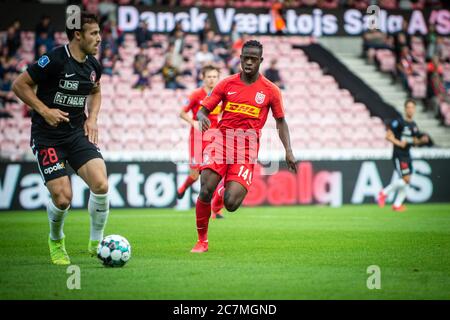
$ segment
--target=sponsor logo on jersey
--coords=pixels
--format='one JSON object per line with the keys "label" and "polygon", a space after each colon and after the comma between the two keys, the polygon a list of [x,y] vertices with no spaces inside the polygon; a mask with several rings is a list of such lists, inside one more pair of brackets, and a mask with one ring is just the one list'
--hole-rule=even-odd
{"label": "sponsor logo on jersey", "polygon": [[38,61],[38,65],[42,68],[44,68],[50,61],[49,57],[46,55],[44,55],[40,57]]}
{"label": "sponsor logo on jersey", "polygon": [[213,111],[210,112],[211,115],[217,115],[221,113],[221,106],[220,104],[216,106],[213,110]]}
{"label": "sponsor logo on jersey", "polygon": [[227,111],[231,112],[244,114],[255,118],[259,117],[260,111],[261,109],[257,107],[249,105],[236,103],[230,102],[228,102],[224,110]]}
{"label": "sponsor logo on jersey", "polygon": [[49,175],[54,172],[64,169],[65,169],[65,165],[64,162],[60,162],[62,163],[58,163],[53,166],[49,167],[43,170],[44,174],[48,174]]}
{"label": "sponsor logo on jersey", "polygon": [[65,80],[61,79],[59,83],[59,87],[63,89],[70,90],[78,90],[79,82],[80,81],[75,81]]}
{"label": "sponsor logo on jersey", "polygon": [[70,95],[59,92],[58,91],[55,95],[54,99],[54,103],[62,106],[71,107],[84,107],[85,105],[86,100],[86,96],[80,95]]}
{"label": "sponsor logo on jersey", "polygon": [[264,102],[265,98],[265,94],[262,93],[264,92],[257,92],[255,98],[256,103],[258,104],[262,104]]}
{"label": "sponsor logo on jersey", "polygon": [[90,79],[92,83],[95,83],[96,76],[96,72],[94,71],[92,71],[90,75]]}

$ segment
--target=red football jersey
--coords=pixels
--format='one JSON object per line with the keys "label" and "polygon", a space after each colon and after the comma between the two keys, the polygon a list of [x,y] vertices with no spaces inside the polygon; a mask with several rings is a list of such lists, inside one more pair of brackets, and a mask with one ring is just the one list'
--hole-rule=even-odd
{"label": "red football jersey", "polygon": [[[182,109],[186,112],[192,111],[194,120],[197,120],[197,113],[201,107],[201,103],[203,99],[207,96],[207,92],[203,88],[199,88],[194,90],[189,97],[188,102]],[[217,103],[216,108],[210,112],[208,117],[211,123],[211,128],[217,127],[218,121],[218,117],[221,111],[221,107]]]}
{"label": "red football jersey", "polygon": [[278,87],[260,73],[258,80],[248,86],[240,78],[240,73],[228,77],[219,82],[208,97],[206,97],[200,104],[211,111],[221,102],[223,111],[222,118],[218,126],[220,130],[233,129],[254,129],[259,132],[263,127],[267,119],[269,109],[271,109],[274,118],[284,118],[284,109],[280,91]]}

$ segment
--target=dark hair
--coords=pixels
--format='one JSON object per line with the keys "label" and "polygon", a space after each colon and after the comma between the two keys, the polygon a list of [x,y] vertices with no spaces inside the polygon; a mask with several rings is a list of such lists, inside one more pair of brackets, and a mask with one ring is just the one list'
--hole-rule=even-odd
{"label": "dark hair", "polygon": [[416,101],[413,99],[407,99],[404,104],[405,109],[408,104],[409,103],[413,103],[416,107]]}
{"label": "dark hair", "polygon": [[252,47],[260,49],[261,53],[261,57],[262,56],[263,50],[263,45],[259,42],[255,40],[249,40],[245,42],[242,48],[242,50],[247,47]]}
{"label": "dark hair", "polygon": [[205,76],[207,72],[215,70],[216,71],[220,74],[220,72],[219,68],[213,65],[209,64],[204,66],[203,67],[201,71],[201,73],[204,77]]}
{"label": "dark hair", "polygon": [[94,14],[88,12],[83,11],[81,14],[80,21],[81,29],[73,28],[69,29],[66,24],[66,33],[69,40],[70,42],[74,37],[75,30],[76,31],[82,31],[85,24],[89,24],[94,23],[99,24],[99,22],[98,17]]}

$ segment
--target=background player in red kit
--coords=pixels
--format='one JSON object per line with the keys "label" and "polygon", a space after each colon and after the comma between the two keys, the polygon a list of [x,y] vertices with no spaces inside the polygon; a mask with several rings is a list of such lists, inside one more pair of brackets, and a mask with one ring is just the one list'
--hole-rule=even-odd
{"label": "background player in red kit", "polygon": [[[210,125],[208,115],[221,101],[223,113],[218,129],[222,136],[215,137],[205,151],[209,155],[204,157],[205,164],[201,166],[201,188],[196,205],[196,220],[198,236],[198,240],[191,252],[204,252],[208,250],[208,241],[207,234],[213,193],[223,177],[225,189],[222,201],[228,211],[233,212],[240,206],[251,185],[254,165],[257,159],[259,144],[260,131],[264,125],[270,108],[275,119],[279,135],[286,152],[286,160],[289,170],[296,172],[295,159],[291,150],[288,125],[285,120],[282,100],[279,88],[259,73],[259,67],[263,60],[263,46],[257,41],[252,40],[246,42],[243,47],[240,58],[242,72],[228,77],[218,83],[211,93],[201,104],[204,108],[199,109],[197,116],[203,132],[209,129]],[[237,142],[243,138],[245,142],[245,148]]]}
{"label": "background player in red kit", "polygon": [[[219,80],[220,73],[218,68],[212,65],[207,65],[202,68],[203,86],[193,91],[189,97],[187,104],[183,108],[180,113],[181,118],[191,125],[189,140],[190,160],[190,173],[189,175],[183,184],[177,191],[177,197],[180,199],[184,196],[185,190],[198,180],[200,165],[202,162],[202,153],[209,141],[203,140],[203,136],[199,130],[200,128],[197,119],[197,113],[201,107],[201,102],[212,90]],[[208,118],[210,122],[210,128],[216,128],[218,123],[218,119],[221,112],[221,108],[219,104],[213,111],[208,114]],[[220,207],[216,211],[213,209],[213,218],[220,218],[224,217],[220,213]],[[192,118],[187,114],[190,110],[192,113]]]}

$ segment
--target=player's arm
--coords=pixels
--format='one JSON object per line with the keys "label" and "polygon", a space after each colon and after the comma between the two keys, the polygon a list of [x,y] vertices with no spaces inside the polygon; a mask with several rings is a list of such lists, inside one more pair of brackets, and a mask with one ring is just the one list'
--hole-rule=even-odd
{"label": "player's arm", "polygon": [[200,108],[198,112],[197,113],[197,117],[200,128],[202,132],[204,132],[208,130],[211,124],[209,119],[208,116],[210,112],[210,110],[206,108]]}
{"label": "player's arm", "polygon": [[224,90],[226,82],[222,80],[215,86],[210,95],[203,99],[201,103],[202,107],[197,113],[197,118],[201,129],[203,133],[208,130],[211,124],[208,116],[211,111],[224,99],[225,95]]}
{"label": "player's arm", "polygon": [[290,140],[290,135],[288,125],[285,119],[284,113],[284,109],[280,89],[276,86],[272,88],[271,99],[271,109],[276,122],[276,126],[278,131],[279,137],[285,149],[286,154],[285,157],[288,168],[290,171],[297,172],[296,161],[292,151]]}
{"label": "player's arm", "polygon": [[100,110],[101,102],[101,89],[99,81],[96,86],[92,90],[87,102],[88,116],[84,124],[84,128],[85,134],[90,142],[96,144],[98,143],[98,127],[97,123],[98,115]]}
{"label": "player's arm", "polygon": [[68,113],[62,111],[58,109],[52,108],[47,107],[37,96],[34,89],[36,85],[32,79],[27,70],[20,75],[16,79],[13,83],[12,89],[18,98],[19,98],[26,104],[43,117],[46,122],[51,126],[56,127],[62,122],[69,122]]}
{"label": "player's arm", "polygon": [[413,142],[415,146],[419,146],[428,144],[430,141],[430,139],[428,135],[427,134],[423,134],[419,135],[418,133],[418,135],[413,137]]}
{"label": "player's arm", "polygon": [[396,146],[402,148],[406,148],[407,144],[407,142],[405,141],[401,141],[396,138],[392,130],[390,129],[388,129],[386,133],[386,140],[387,140]]}
{"label": "player's arm", "polygon": [[285,149],[286,155],[286,162],[290,171],[297,172],[296,163],[295,157],[294,157],[291,146],[290,141],[290,135],[288,125],[284,117],[282,118],[277,118],[275,119],[279,137]]}
{"label": "player's arm", "polygon": [[195,98],[194,100],[191,94],[191,97],[189,97],[189,101],[187,105],[184,107],[182,109],[179,114],[179,117],[195,128],[199,128],[198,123],[199,122],[193,119],[193,118],[189,116],[187,112],[193,108],[195,103],[197,103]]}

